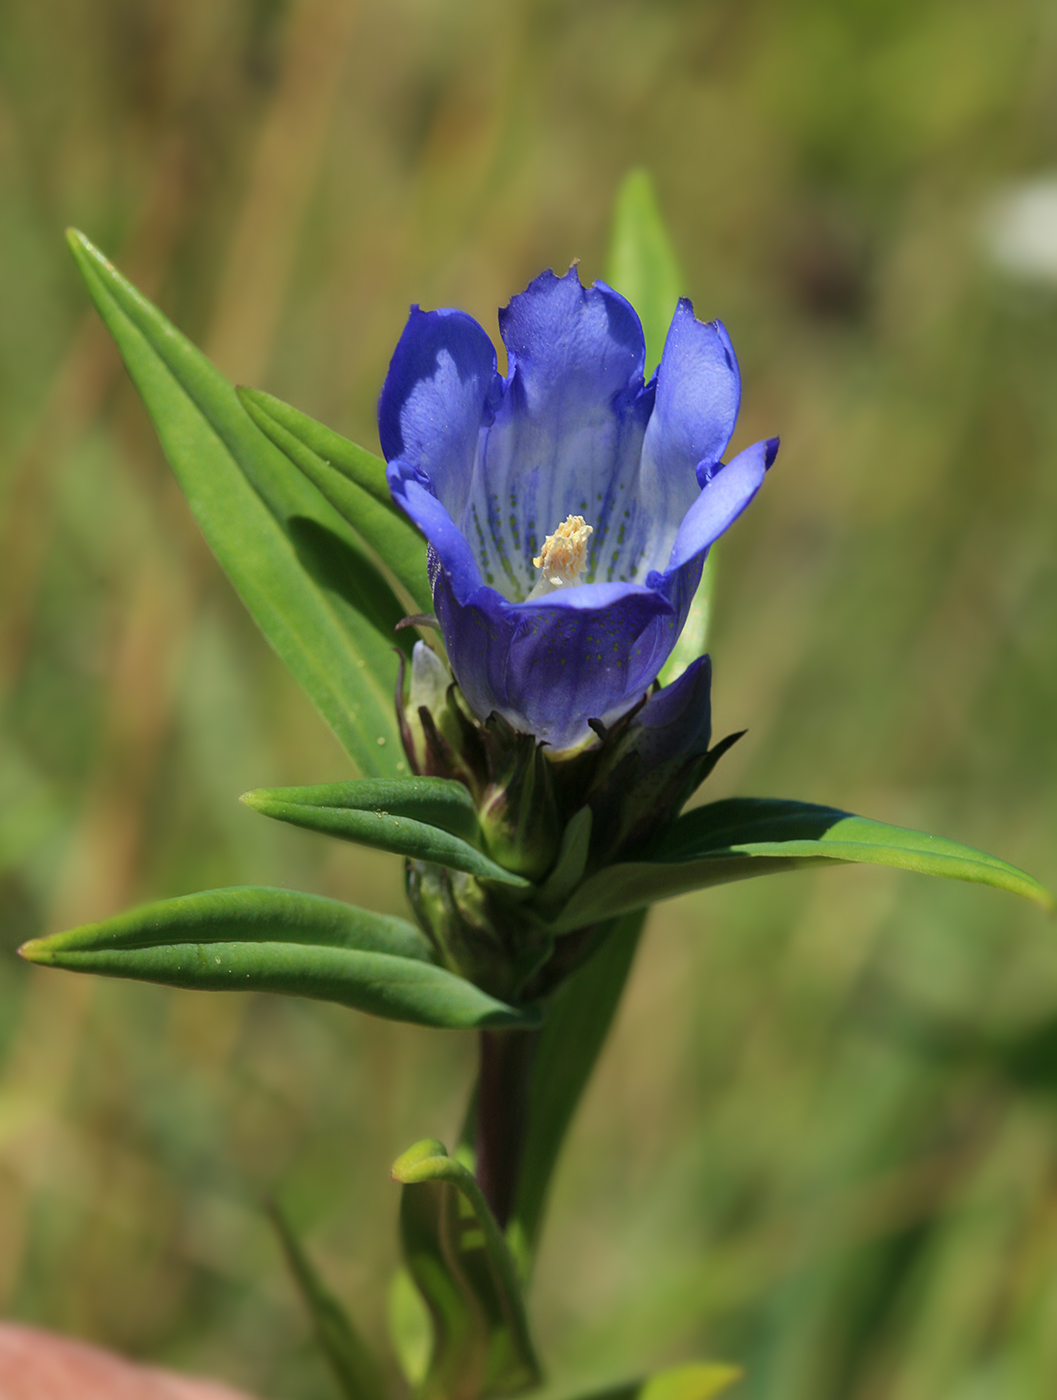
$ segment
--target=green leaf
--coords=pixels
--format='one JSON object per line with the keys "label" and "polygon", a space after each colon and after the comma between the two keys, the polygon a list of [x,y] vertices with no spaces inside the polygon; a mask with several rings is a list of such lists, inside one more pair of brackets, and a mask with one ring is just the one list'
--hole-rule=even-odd
{"label": "green leaf", "polygon": [[[360,770],[368,775],[391,776],[403,767],[392,698],[397,674],[393,629],[406,611],[346,522],[247,416],[233,387],[80,233],[69,231],[69,243],[89,291],[147,407],[169,461],[209,545],[272,646],[310,696]],[[396,644],[411,647],[407,632],[395,635]]]}
{"label": "green leaf", "polygon": [[606,281],[634,305],[642,323],[646,344],[646,374],[648,378],[659,361],[669,326],[685,282],[659,208],[652,180],[647,171],[638,168],[625,175],[615,201]]}
{"label": "green leaf", "polygon": [[598,951],[559,988],[548,1008],[532,1066],[522,1169],[511,1230],[519,1254],[530,1260],[537,1246],[548,1188],[564,1137],[609,1031],[635,955],[646,914],[637,912],[623,917],[601,941]]}
{"label": "green leaf", "polygon": [[[680,295],[685,294],[686,284],[660,210],[651,178],[646,170],[632,170],[622,182],[614,208],[607,281],[633,304],[642,322],[646,344],[646,373],[648,377],[659,362],[667,332]],[[707,556],[702,577],[677,645],[659,675],[662,685],[677,679],[707,648],[715,581],[716,547]]]}
{"label": "green leaf", "polygon": [[283,431],[283,441],[293,438],[309,449],[313,455],[322,460],[368,494],[408,528],[421,541],[422,537],[393,502],[386,478],[386,465],[383,459],[272,395],[260,390],[242,387],[237,391],[247,408],[253,404],[255,421],[260,421],[258,414]]}
{"label": "green leaf", "polygon": [[394,1273],[389,1290],[387,1316],[390,1337],[398,1363],[407,1381],[416,1392],[427,1374],[432,1346],[432,1324],[430,1314],[407,1268],[403,1265]]}
{"label": "green leaf", "polygon": [[743,1376],[742,1368],[719,1363],[692,1363],[663,1371],[646,1380],[626,1383],[595,1392],[583,1400],[711,1400],[725,1391]]}
{"label": "green leaf", "polygon": [[[432,613],[433,602],[427,574],[426,543],[420,532],[391,501],[385,481],[384,462],[264,391],[239,387],[236,393],[250,417],[278,448],[298,467],[391,571],[419,611]],[[385,495],[381,501],[376,490],[379,475]]]}
{"label": "green leaf", "polygon": [[693,810],[679,818],[651,861],[613,865],[586,880],[571,898],[554,926],[560,933],[685,892],[735,880],[807,866],[819,861],[877,864],[987,885],[1024,896],[1052,912],[1053,895],[1031,876],[996,857],[932,835],[856,817],[838,809],[775,799],[730,799]]}
{"label": "green leaf", "polygon": [[328,1361],[346,1400],[386,1400],[387,1390],[379,1364],[371,1351],[353,1326],[345,1311],[319,1277],[278,1205],[273,1202],[269,1211],[282,1245],[291,1271],[313,1322],[317,1340]]}
{"label": "green leaf", "polygon": [[425,1140],[401,1156],[392,1168],[392,1178],[404,1185],[401,1202],[401,1235],[406,1264],[430,1310],[434,1332],[433,1354],[420,1393],[424,1400],[477,1400],[481,1395],[517,1393],[540,1382],[540,1371],[529,1332],[514,1259],[473,1175],[436,1140]]}
{"label": "green leaf", "polygon": [[743,1371],[740,1367],[719,1363],[692,1363],[663,1371],[650,1378],[637,1393],[637,1400],[709,1400],[725,1391],[743,1376]]}
{"label": "green leaf", "polygon": [[332,1001],[382,1017],[438,1027],[466,1028],[534,1024],[535,1013],[517,1011],[433,963],[432,946],[419,930],[404,920],[358,909],[335,900],[280,889],[241,887],[204,892],[142,906],[108,920],[25,943],[19,952],[29,961],[84,972],[145,980],[194,989],[270,991]]}
{"label": "green leaf", "polygon": [[316,786],[257,790],[243,795],[243,803],[268,816],[340,838],[415,859],[433,862],[482,878],[528,890],[530,882],[495,863],[479,849],[480,835],[474,804],[466,787],[457,781],[438,778],[412,778],[401,780],[365,780]]}

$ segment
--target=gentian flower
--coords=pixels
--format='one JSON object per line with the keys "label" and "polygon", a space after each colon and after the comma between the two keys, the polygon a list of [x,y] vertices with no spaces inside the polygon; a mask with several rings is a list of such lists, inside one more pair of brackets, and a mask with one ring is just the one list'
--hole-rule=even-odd
{"label": "gentian flower", "polygon": [[452,669],[471,709],[482,720],[493,712],[560,751],[589,738],[589,719],[609,724],[642,698],[666,661],[683,627],[708,549],[752,500],[777,452],[777,439],[760,442],[723,464],[740,402],[740,377],[730,338],[720,322],[700,323],[688,299],[679,301],[656,375],[644,384],[644,338],[638,315],[626,300],[602,282],[584,289],[574,266],[563,278],[546,271],[498,314],[509,369],[501,378],[491,339],[474,319],[454,309],[423,312],[415,305],[393,356],[379,403],[379,425],[391,494],[427,537],[434,602]]}

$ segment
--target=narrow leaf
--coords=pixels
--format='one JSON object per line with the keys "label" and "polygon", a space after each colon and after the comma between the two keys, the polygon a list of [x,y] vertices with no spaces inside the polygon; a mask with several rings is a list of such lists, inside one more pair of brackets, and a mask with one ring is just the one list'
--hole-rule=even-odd
{"label": "narrow leaf", "polygon": [[699,808],[679,818],[652,861],[615,865],[591,877],[576,891],[554,925],[559,933],[685,892],[735,880],[802,867],[821,861],[876,864],[992,886],[1029,898],[1049,911],[1054,908],[1053,896],[1033,877],[996,857],[932,835],[856,817],[838,809],[773,799],[731,799]]}
{"label": "narrow leaf", "polygon": [[685,282],[659,207],[651,177],[644,169],[628,172],[622,183],[615,202],[606,280],[634,306],[642,323],[646,344],[646,376],[650,375],[660,360],[665,338],[680,295],[685,292]]}
{"label": "narrow leaf", "polygon": [[[615,202],[607,276],[607,281],[633,304],[642,322],[646,345],[646,373],[648,377],[659,362],[667,332],[680,295],[686,294],[686,283],[662,215],[651,178],[644,169],[630,171],[622,183]],[[693,661],[706,652],[714,592],[716,555],[714,546],[707,556],[702,577],[680,636],[659,677],[663,685],[677,679]]]}
{"label": "narrow leaf", "polygon": [[168,459],[208,543],[268,640],[311,698],[363,773],[381,776],[399,773],[402,762],[392,700],[396,676],[393,629],[405,611],[352,530],[320,493],[258,429],[244,411],[231,384],[82,235],[71,230],[68,241],[90,293],[151,416]]}
{"label": "narrow leaf", "polygon": [[[369,494],[402,522],[407,519],[392,500],[386,477],[386,465],[383,459],[272,395],[260,390],[239,387],[238,392],[244,403],[252,402],[259,413],[266,416],[289,436],[303,444],[314,454]],[[417,533],[408,521],[408,528]]]}
{"label": "narrow leaf", "polygon": [[386,1400],[387,1389],[377,1360],[353,1326],[344,1309],[319,1277],[278,1205],[273,1202],[269,1212],[281,1241],[287,1261],[312,1320],[317,1339],[346,1400]]}
{"label": "narrow leaf", "polygon": [[28,961],[79,971],[198,989],[278,992],[335,1002],[382,1017],[438,1027],[464,1028],[534,1024],[534,1013],[515,1010],[433,963],[429,940],[410,923],[314,895],[260,887],[239,887],[205,892],[142,906],[103,922],[30,941],[19,950]]}
{"label": "narrow leaf", "polygon": [[[317,444],[323,436],[338,437],[272,396],[258,390],[239,388],[237,394],[248,414],[266,436],[296,465],[365,542],[375,551],[413,601],[416,609],[432,612],[433,602],[427,573],[426,542],[418,530],[388,499],[382,504],[375,493],[360,482],[365,473],[347,474],[338,464],[324,458],[305,441],[305,432]],[[337,440],[382,469],[384,485],[384,463],[343,438]]]}
{"label": "narrow leaf", "polygon": [[540,1382],[540,1371],[529,1332],[516,1267],[502,1234],[474,1177],[436,1141],[427,1139],[401,1156],[392,1168],[393,1179],[404,1186],[401,1202],[401,1230],[405,1261],[430,1310],[434,1331],[434,1349],[420,1393],[424,1400],[477,1400],[481,1395],[517,1393]]}
{"label": "narrow leaf", "polygon": [[623,917],[601,941],[598,952],[559,988],[548,1008],[532,1067],[522,1172],[511,1230],[520,1253],[530,1260],[537,1245],[550,1181],[567,1131],[609,1031],[633,962],[646,914],[637,912]]}
{"label": "narrow leaf", "polygon": [[433,1341],[432,1324],[430,1314],[406,1266],[401,1266],[394,1274],[389,1290],[387,1316],[389,1333],[397,1361],[407,1381],[417,1391],[427,1372]]}
{"label": "narrow leaf", "polygon": [[478,819],[468,790],[458,781],[435,778],[417,778],[401,780],[366,780],[317,786],[257,790],[244,794],[241,800],[253,809],[274,818],[340,838],[414,859],[428,861],[507,885],[528,889],[530,882],[495,863],[479,849]]}

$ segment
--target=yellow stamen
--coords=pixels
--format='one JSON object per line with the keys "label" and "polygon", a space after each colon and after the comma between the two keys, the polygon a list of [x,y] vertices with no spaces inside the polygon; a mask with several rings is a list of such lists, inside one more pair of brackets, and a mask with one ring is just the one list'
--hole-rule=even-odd
{"label": "yellow stamen", "polygon": [[542,571],[543,577],[536,586],[547,585],[552,588],[577,584],[587,565],[587,542],[594,529],[579,515],[570,515],[544,542],[540,555],[533,559],[533,566]]}

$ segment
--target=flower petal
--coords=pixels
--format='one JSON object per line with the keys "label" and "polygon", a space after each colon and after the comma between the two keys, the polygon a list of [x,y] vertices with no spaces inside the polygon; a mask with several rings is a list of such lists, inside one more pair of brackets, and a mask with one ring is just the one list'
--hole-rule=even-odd
{"label": "flower petal", "polygon": [[615,720],[644,694],[666,659],[678,635],[682,619],[661,592],[630,585],[587,585],[554,594],[536,604],[511,604],[490,587],[481,589],[461,606],[443,574],[435,585],[435,601],[453,671],[473,712],[483,719],[495,709],[520,731],[533,733],[556,749],[572,747],[589,737],[588,719]]}
{"label": "flower petal", "polygon": [[481,428],[491,422],[503,383],[497,374],[495,349],[482,327],[466,313],[448,309],[426,312],[413,305],[406,327],[394,352],[379,403],[379,430],[382,448],[388,462],[400,458],[429,478],[436,495],[454,521],[461,518],[468,498]]}
{"label": "flower petal", "polygon": [[706,654],[695,659],[681,676],[652,695],[634,721],[636,736],[635,751],[640,754],[644,771],[674,760],[707,752],[711,735],[711,660]]}
{"label": "flower petal", "polygon": [[699,462],[718,462],[731,439],[740,403],[740,376],[734,350],[725,327],[719,321],[701,322],[695,318],[692,303],[686,297],[680,300],[669,329],[657,375],[656,401],[643,452],[655,469],[666,476],[692,476]]}
{"label": "flower petal", "polygon": [[668,566],[668,574],[683,567],[692,559],[701,555],[733,522],[753,499],[777,453],[779,439],[773,438],[756,443],[743,451],[729,463],[714,472],[685,516],[674,541]]}
{"label": "flower petal", "polygon": [[463,601],[483,585],[476,559],[463,533],[456,525],[442,503],[433,495],[428,482],[422,480],[418,472],[401,457],[388,464],[386,475],[392,497],[422,531],[431,546],[431,551],[449,577],[457,597]]}
{"label": "flower petal", "polygon": [[719,321],[704,323],[695,319],[691,302],[681,299],[672,320],[657,375],[655,403],[645,435],[636,493],[636,505],[629,522],[628,551],[637,562],[634,572],[624,575],[642,581],[652,569],[664,569],[679,527],[704,483],[695,472],[699,463],[714,464],[720,459],[734,428],[740,397],[740,380],[736,359],[726,330]]}
{"label": "flower petal", "polygon": [[500,328],[511,362],[502,403],[484,441],[468,508],[460,521],[477,553],[485,579],[514,600],[526,597],[537,578],[532,563],[547,536],[571,514],[581,514],[594,529],[589,555],[589,578],[611,520],[637,469],[646,413],[641,405],[644,341],[638,317],[628,302],[602,283],[583,289],[574,267],[563,278],[545,272],[499,313]]}

